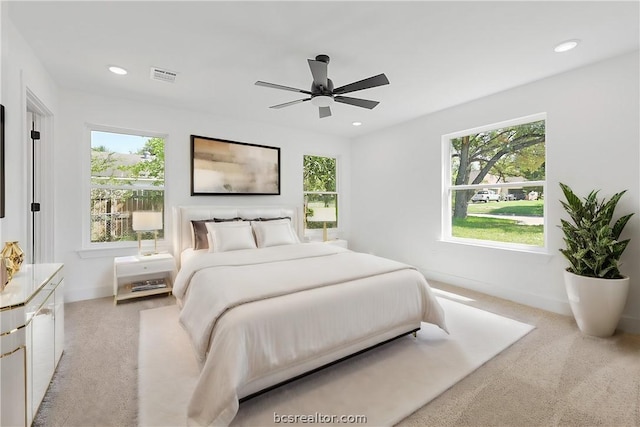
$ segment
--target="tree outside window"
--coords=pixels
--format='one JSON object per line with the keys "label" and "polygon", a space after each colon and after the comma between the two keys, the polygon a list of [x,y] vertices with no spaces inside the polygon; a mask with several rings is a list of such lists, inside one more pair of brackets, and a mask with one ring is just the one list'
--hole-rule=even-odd
{"label": "tree outside window", "polygon": [[[99,131],[91,131],[91,160],[90,239],[91,243],[131,241],[137,240],[137,234],[132,229],[131,213],[135,211],[164,211],[164,138],[133,135]],[[158,235],[162,239],[164,230],[159,230]],[[153,238],[151,234],[142,238]]]}
{"label": "tree outside window", "polygon": [[304,211],[305,211],[304,220],[305,229],[323,229],[324,223],[320,222],[315,222],[312,220],[317,208],[324,209],[329,208],[333,210],[335,215],[336,221],[326,222],[327,228],[337,228],[338,224],[338,194],[337,189],[336,158],[308,155],[303,156],[303,177]]}
{"label": "tree outside window", "polygon": [[449,237],[534,246],[544,246],[545,145],[546,141],[545,120],[536,117],[499,124],[487,129],[474,130],[444,137],[449,154],[446,171],[449,175],[445,201],[451,220],[445,225],[444,236]]}

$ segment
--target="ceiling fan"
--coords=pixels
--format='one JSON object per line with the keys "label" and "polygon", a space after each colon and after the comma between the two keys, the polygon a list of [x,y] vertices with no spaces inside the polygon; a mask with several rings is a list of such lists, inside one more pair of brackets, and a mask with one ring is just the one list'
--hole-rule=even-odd
{"label": "ceiling fan", "polygon": [[327,55],[322,54],[315,57],[315,60],[308,59],[309,66],[313,77],[313,80],[310,91],[261,81],[257,81],[255,85],[303,93],[311,96],[310,97],[272,106],[270,108],[277,109],[308,101],[314,105],[319,107],[319,118],[331,116],[330,105],[336,102],[352,105],[364,108],[373,109],[380,102],[363,99],[343,96],[344,94],[375,87],[390,84],[384,73],[336,88],[334,88],[332,80],[327,77],[327,70],[330,59]]}

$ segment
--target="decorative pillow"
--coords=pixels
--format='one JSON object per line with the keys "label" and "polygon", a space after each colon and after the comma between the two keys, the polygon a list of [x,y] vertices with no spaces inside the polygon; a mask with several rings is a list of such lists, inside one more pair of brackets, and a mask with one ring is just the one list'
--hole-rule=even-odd
{"label": "decorative pillow", "polygon": [[268,221],[283,220],[285,219],[291,221],[291,218],[289,217],[279,217],[267,218],[261,217],[256,220],[261,221]]}
{"label": "decorative pillow", "polygon": [[192,220],[192,234],[193,250],[207,249],[211,246],[209,244],[208,231],[206,227],[206,223],[211,222],[221,222],[238,221],[242,219],[238,217],[239,218],[216,218],[200,220]]}
{"label": "decorative pillow", "polygon": [[213,234],[214,233],[207,232],[207,239],[208,243],[207,250],[209,251],[214,247]]}
{"label": "decorative pillow", "polygon": [[209,252],[223,252],[244,249],[249,249],[256,248],[256,244],[252,230],[251,223],[246,221],[235,221],[231,222],[209,222],[205,224],[211,237],[213,245],[209,248]]}
{"label": "decorative pillow", "polygon": [[293,228],[290,219],[286,218],[287,219],[270,220],[266,221],[258,221],[250,222],[256,237],[256,243],[259,248],[300,243],[300,241]]}
{"label": "decorative pillow", "polygon": [[192,244],[194,250],[205,249],[209,247],[207,238],[208,234],[206,227],[206,222],[213,222],[213,219],[207,219],[203,220],[191,220],[192,228],[192,238],[193,246]]}

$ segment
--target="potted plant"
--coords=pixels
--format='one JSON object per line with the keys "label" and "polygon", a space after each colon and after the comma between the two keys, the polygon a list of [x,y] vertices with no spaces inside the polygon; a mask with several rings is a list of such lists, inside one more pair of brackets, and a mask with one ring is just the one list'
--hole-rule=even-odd
{"label": "potted plant", "polygon": [[560,250],[570,263],[564,274],[567,293],[572,312],[581,331],[588,335],[603,337],[611,336],[614,332],[626,303],[629,285],[629,278],[622,275],[619,270],[619,260],[631,239],[619,240],[620,235],[633,213],[621,217],[613,222],[614,211],[618,202],[627,190],[615,194],[608,200],[597,200],[598,191],[592,191],[582,201],[567,185],[559,183],[567,202],[561,201],[562,205],[574,223],[561,219],[561,227],[563,231],[566,248]]}

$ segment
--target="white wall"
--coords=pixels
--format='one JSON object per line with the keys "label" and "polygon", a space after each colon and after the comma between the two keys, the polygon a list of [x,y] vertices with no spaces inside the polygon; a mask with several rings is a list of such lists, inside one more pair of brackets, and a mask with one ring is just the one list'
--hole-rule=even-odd
{"label": "white wall", "polygon": [[[561,231],[556,226],[564,214],[558,200],[563,198],[557,182],[567,183],[581,196],[593,189],[601,189],[601,196],[609,196],[624,189],[629,189],[619,205],[619,213],[636,212],[622,236],[633,238],[623,257],[622,272],[631,276],[631,289],[621,328],[640,333],[640,213],[640,179],[638,163],[640,159],[639,109],[639,56],[635,52],[503,92],[419,118],[407,123],[356,139],[352,146],[352,197],[351,246],[357,250],[368,251],[416,265],[429,277],[530,305],[570,315],[561,272],[567,263],[558,251],[563,245]],[[536,254],[441,242],[441,196],[442,192],[441,135],[541,112],[547,112],[547,210],[548,254]]]}
{"label": "white wall", "polygon": [[[82,165],[89,161],[88,141],[86,130],[87,123],[168,135],[165,146],[166,170],[165,196],[167,239],[171,237],[171,207],[177,205],[211,204],[220,205],[283,205],[299,207],[302,213],[303,196],[302,189],[302,163],[304,154],[318,154],[338,157],[341,195],[340,222],[344,237],[348,237],[350,188],[348,171],[350,162],[349,140],[263,124],[228,119],[189,111],[71,91],[61,91],[55,164],[59,165],[56,186],[57,191],[56,226],[56,253],[65,264],[66,278],[66,296],[69,301],[112,295],[112,257],[136,252],[125,249],[94,258],[90,251],[83,251],[82,216],[88,212],[83,203],[87,201],[83,193],[88,191],[88,178],[83,176]],[[281,196],[190,196],[190,134],[277,147],[281,147]],[[170,248],[166,241],[164,247]]]}
{"label": "white wall", "polygon": [[2,65],[6,61],[4,52],[6,50],[2,47],[5,43],[6,37],[4,28],[7,26],[3,23],[6,18],[6,13],[4,10],[6,6],[6,2],[0,2],[0,103],[2,103],[2,88],[3,84],[2,73],[3,66]]}
{"label": "white wall", "polygon": [[[27,223],[29,216],[30,190],[27,186],[27,123],[26,116],[27,102],[26,94],[28,89],[52,115],[50,120],[54,121],[57,108],[58,88],[24,39],[7,16],[6,8],[1,16],[2,28],[2,102],[5,107],[5,180],[6,214],[4,219],[0,220],[0,242],[16,240],[26,247],[27,243]],[[53,139],[49,137],[50,144],[56,144]],[[3,9],[6,2],[2,2]]]}

